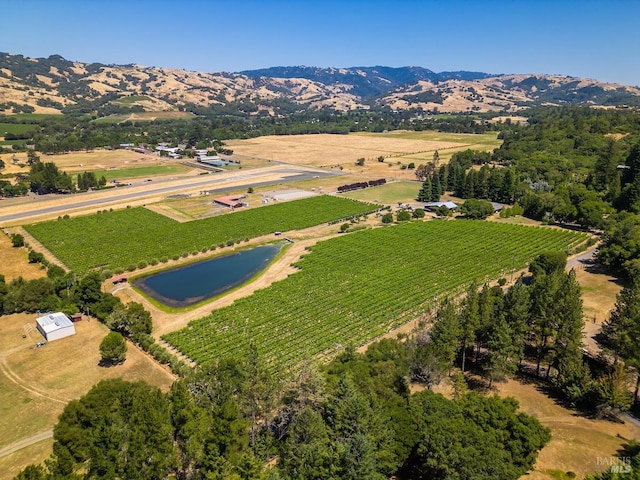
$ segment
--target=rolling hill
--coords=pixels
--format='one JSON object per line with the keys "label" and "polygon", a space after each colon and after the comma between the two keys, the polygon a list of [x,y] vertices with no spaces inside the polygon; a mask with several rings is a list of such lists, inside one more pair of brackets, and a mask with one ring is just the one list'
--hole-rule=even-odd
{"label": "rolling hill", "polygon": [[421,67],[394,68],[381,66],[345,68],[277,67],[233,73],[222,72],[210,73],[134,65],[109,65],[69,61],[58,55],[36,59],[0,52],[0,113],[31,111],[38,113],[56,113],[72,110],[90,112],[100,105],[107,105],[115,112],[124,109],[140,111],[190,110],[195,108],[232,109],[250,115],[278,115],[305,109],[323,109],[341,111],[387,107],[394,110],[407,110],[460,113],[477,112],[512,112],[526,107],[547,104],[560,105],[573,104],[599,106],[640,106],[640,88],[560,75],[534,74],[492,74],[466,71],[437,73]]}

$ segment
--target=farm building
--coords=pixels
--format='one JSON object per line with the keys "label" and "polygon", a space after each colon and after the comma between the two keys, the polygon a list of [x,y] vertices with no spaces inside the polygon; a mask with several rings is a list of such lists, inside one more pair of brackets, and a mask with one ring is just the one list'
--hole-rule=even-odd
{"label": "farm building", "polygon": [[209,156],[203,155],[205,156],[197,156],[196,159],[197,162],[202,163],[213,166],[222,167],[231,165],[231,162],[226,161],[221,158],[217,156]]}
{"label": "farm building", "polygon": [[117,276],[112,279],[112,282],[114,285],[122,283],[126,283],[128,280],[129,279],[125,276],[120,275],[122,276]]}
{"label": "farm building", "polygon": [[47,314],[36,319],[36,324],[37,328],[47,341],[51,341],[63,338],[75,334],[75,328],[73,322],[63,313],[57,312],[55,313]]}
{"label": "farm building", "polygon": [[238,201],[246,197],[246,195],[236,195],[234,196],[227,196],[215,198],[213,201],[215,204],[231,208],[236,208],[246,206],[246,203]]}
{"label": "farm building", "polygon": [[436,208],[438,208],[444,206],[450,210],[454,210],[457,209],[457,205],[453,202],[449,201],[444,201],[446,202],[434,202],[426,203],[424,208],[430,211]]}

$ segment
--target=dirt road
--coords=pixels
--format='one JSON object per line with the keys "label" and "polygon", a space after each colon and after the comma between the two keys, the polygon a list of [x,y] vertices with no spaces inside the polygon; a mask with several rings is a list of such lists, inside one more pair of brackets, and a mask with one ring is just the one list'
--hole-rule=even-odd
{"label": "dirt road", "polygon": [[50,429],[19,441],[0,449],[0,458],[4,457],[21,449],[42,441],[53,437],[53,429]]}

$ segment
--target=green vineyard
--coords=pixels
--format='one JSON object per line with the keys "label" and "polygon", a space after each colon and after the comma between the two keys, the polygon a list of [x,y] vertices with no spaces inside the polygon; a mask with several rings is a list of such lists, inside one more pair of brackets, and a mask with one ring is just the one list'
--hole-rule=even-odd
{"label": "green vineyard", "polygon": [[266,206],[184,223],[180,223],[144,208],[134,208],[29,225],[23,227],[74,272],[84,273],[92,269],[124,269],[142,263],[183,254],[213,249],[277,231],[295,230],[368,213],[380,207],[348,199],[329,196],[318,196],[300,200]]}
{"label": "green vineyard", "polygon": [[163,339],[200,365],[228,355],[243,355],[252,340],[273,369],[282,370],[294,366],[306,356],[332,355],[347,345],[361,345],[416,317],[432,306],[437,297],[459,293],[464,286],[474,280],[482,281],[503,276],[523,267],[541,251],[570,249],[587,240],[586,234],[553,229],[461,220],[452,221],[436,220],[362,231],[318,243],[313,250],[298,262],[299,272],[227,307],[213,311],[209,316],[192,322],[184,329],[165,335]]}

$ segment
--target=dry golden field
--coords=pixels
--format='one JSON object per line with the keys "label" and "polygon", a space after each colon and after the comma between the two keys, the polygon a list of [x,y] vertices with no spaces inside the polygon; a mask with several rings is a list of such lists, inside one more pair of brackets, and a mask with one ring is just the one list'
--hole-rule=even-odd
{"label": "dry golden field", "polygon": [[[54,427],[64,407],[70,400],[79,398],[101,379],[122,378],[129,381],[143,380],[166,391],[174,380],[174,376],[144,353],[130,343],[126,361],[122,365],[106,368],[98,365],[100,359],[99,344],[108,332],[108,328],[94,319],[81,321],[75,324],[77,333],[73,336],[51,342],[40,348],[35,348],[35,344],[43,340],[41,333],[31,330],[24,339],[25,325],[35,325],[36,314],[15,314],[0,317],[0,409],[0,449]],[[38,463],[48,457],[50,450],[40,449],[37,443],[0,459],[10,467],[9,472],[1,468],[0,480],[11,478],[28,463]],[[11,457],[22,458],[27,463],[13,462]],[[33,455],[24,455],[33,449]]]}
{"label": "dry golden field", "polygon": [[10,239],[7,235],[0,233],[0,274],[4,276],[7,283],[16,278],[19,277],[29,280],[46,276],[46,270],[40,268],[40,264],[32,264],[28,263],[28,252],[26,248],[13,248]]}
{"label": "dry golden field", "polygon": [[[490,151],[499,146],[501,142],[497,140],[495,131],[484,135],[463,134],[447,134],[436,132],[419,132],[396,131],[385,133],[363,133],[344,135],[321,134],[317,135],[267,136],[244,140],[231,140],[226,143],[239,158],[256,158],[314,166],[337,170],[364,178],[415,179],[414,171],[406,167],[411,163],[416,166],[433,160],[434,152],[438,151],[441,162],[447,162],[454,152],[472,149]],[[355,165],[358,158],[365,158],[364,166]],[[385,157],[383,162],[378,161],[378,157]]]}
{"label": "dry golden field", "polygon": [[535,417],[552,432],[552,439],[540,452],[533,471],[522,477],[523,479],[538,480],[551,480],[570,477],[559,476],[559,473],[575,472],[578,479],[603,468],[597,464],[597,457],[617,456],[617,450],[626,443],[624,439],[640,439],[640,429],[630,424],[620,424],[604,420],[590,419],[560,405],[535,384],[529,384],[514,380],[510,380],[497,386],[500,396],[512,396],[520,402],[520,410]]}
{"label": "dry golden field", "polygon": [[161,157],[151,154],[142,154],[128,150],[121,149],[113,150],[98,150],[88,152],[84,151],[80,152],[74,152],[58,155],[41,155],[42,162],[54,162],[60,170],[65,171],[70,174],[87,171],[105,170],[123,168],[129,168],[142,166],[155,165],[161,161]]}

